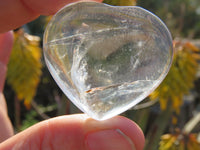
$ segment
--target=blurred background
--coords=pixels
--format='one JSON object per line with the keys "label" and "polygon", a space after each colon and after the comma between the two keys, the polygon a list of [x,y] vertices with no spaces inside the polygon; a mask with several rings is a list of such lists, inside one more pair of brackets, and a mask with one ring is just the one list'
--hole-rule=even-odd
{"label": "blurred background", "polygon": [[[200,61],[200,0],[121,0],[104,0],[103,2],[108,4],[126,6],[136,5],[144,8],[152,12],[162,19],[170,30],[173,38],[174,54],[174,58],[172,66],[167,76],[160,86],[147,98],[141,103],[129,110],[121,114],[127,117],[139,124],[145,134],[146,140],[145,150],[200,150],[200,69],[199,65]],[[82,113],[68,99],[62,92],[51,76],[45,64],[42,54],[42,40],[44,31],[47,24],[50,20],[52,16],[42,16],[34,21],[27,24],[20,28],[15,30],[15,41],[8,68],[7,79],[4,91],[8,106],[9,115],[14,126],[16,134],[17,133],[40,121],[57,116],[67,114]]]}

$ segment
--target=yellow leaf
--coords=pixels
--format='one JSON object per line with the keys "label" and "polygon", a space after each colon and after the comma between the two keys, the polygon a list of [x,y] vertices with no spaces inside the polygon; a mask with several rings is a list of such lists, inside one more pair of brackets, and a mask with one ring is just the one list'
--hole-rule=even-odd
{"label": "yellow leaf", "polygon": [[199,49],[190,43],[189,42],[183,43],[179,41],[175,41],[174,44],[174,52],[175,50],[174,59],[171,68],[167,76],[158,88],[150,95],[150,99],[155,100],[155,99],[159,99],[160,101],[160,105],[162,110],[167,108],[166,104],[170,103],[176,113],[179,113],[181,105],[183,104],[183,97],[184,95],[189,93],[189,90],[193,87],[193,83],[196,78],[196,74],[198,69],[198,60],[200,59],[200,55],[196,52],[199,52]]}
{"label": "yellow leaf", "polygon": [[15,92],[19,100],[24,100],[24,103],[27,108],[30,108],[30,105],[31,101],[35,95],[38,84],[40,80],[41,70],[42,66],[40,61],[41,55],[41,49],[39,46],[40,39],[39,37],[30,35],[21,30],[18,31],[14,33],[15,40],[12,52],[10,58],[9,65],[8,63],[7,81],[11,86]]}
{"label": "yellow leaf", "polygon": [[102,2],[110,5],[119,6],[132,6],[136,5],[136,0],[105,0]]}
{"label": "yellow leaf", "polygon": [[176,132],[178,133],[170,134],[166,134],[161,137],[161,140],[159,146],[159,150],[187,150],[185,149],[190,150],[200,150],[200,143],[198,143],[196,134],[188,134],[190,135],[179,133],[181,132]]}
{"label": "yellow leaf", "polygon": [[177,117],[176,116],[172,116],[172,124],[176,125],[178,121]]}

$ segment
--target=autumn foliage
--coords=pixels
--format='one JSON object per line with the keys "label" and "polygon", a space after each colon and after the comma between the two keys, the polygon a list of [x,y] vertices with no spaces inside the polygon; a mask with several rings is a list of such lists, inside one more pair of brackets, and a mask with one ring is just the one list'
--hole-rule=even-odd
{"label": "autumn foliage", "polygon": [[37,87],[40,80],[41,71],[42,65],[40,61],[41,56],[40,39],[39,37],[30,35],[26,33],[25,34],[23,30],[20,30],[14,33],[14,35],[15,41],[8,66],[7,79],[8,84],[10,84],[16,93],[17,96],[19,100],[24,100],[24,103],[27,108],[30,108],[30,104],[36,93]]}

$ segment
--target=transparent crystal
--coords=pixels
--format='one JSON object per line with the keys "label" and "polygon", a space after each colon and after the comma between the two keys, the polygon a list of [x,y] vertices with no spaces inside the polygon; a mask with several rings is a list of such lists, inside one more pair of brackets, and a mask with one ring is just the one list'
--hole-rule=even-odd
{"label": "transparent crystal", "polygon": [[62,90],[75,105],[83,111],[95,119],[100,120],[104,120],[119,114],[134,106],[146,97],[159,85],[166,75],[169,69],[172,59],[173,52],[171,35],[162,21],[157,17],[143,8],[137,7],[116,7],[107,5],[102,3],[90,2],[79,2],[67,6],[56,14],[48,25],[45,32],[44,39],[44,54],[47,65],[52,75]]}

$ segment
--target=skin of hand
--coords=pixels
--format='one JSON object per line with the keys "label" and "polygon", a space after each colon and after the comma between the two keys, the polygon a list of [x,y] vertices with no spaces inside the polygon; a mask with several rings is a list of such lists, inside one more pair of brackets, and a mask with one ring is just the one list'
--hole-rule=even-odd
{"label": "skin of hand", "polygon": [[[103,121],[97,121],[90,118],[87,115],[81,114],[62,116],[43,121],[29,128],[22,132],[15,135],[14,134],[12,126],[7,114],[7,108],[5,99],[3,95],[3,87],[5,80],[7,65],[13,42],[13,35],[11,30],[33,20],[41,15],[50,15],[56,12],[66,4],[78,1],[79,0],[5,0],[0,0],[0,20],[1,18],[0,27],[0,97],[0,150],[10,150],[14,149],[17,150],[48,150],[48,149],[55,150],[142,150],[144,146],[144,136],[140,128],[132,121],[124,117],[119,116]],[[95,0],[94,1],[100,2],[103,0]]]}

